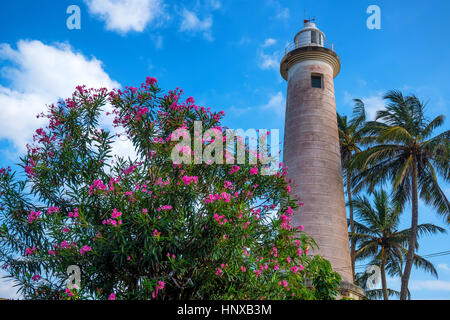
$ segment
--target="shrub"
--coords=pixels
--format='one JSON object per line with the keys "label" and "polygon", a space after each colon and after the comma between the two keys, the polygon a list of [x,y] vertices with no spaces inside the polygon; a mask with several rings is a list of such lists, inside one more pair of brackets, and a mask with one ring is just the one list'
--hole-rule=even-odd
{"label": "shrub", "polygon": [[[171,154],[176,144],[173,133],[179,128],[184,128],[194,135],[194,121],[201,121],[204,128],[221,132],[225,129],[221,123],[224,112],[217,113],[195,105],[193,97],[182,101],[182,89],[163,93],[154,78],[149,78],[140,88],[128,87],[124,90],[88,89],[78,86],[72,97],[48,107],[48,113],[39,115],[48,118],[48,126],[37,130],[32,144],[20,163],[26,174],[22,176],[10,169],[2,169],[0,181],[1,202],[0,257],[4,269],[16,283],[21,294],[29,299],[331,299],[339,283],[339,276],[329,268],[321,269],[329,263],[320,257],[306,254],[316,244],[300,227],[292,227],[291,220],[292,213],[301,203],[290,196],[290,188],[283,165],[274,175],[261,176],[262,164],[198,164],[190,163],[174,164]],[[113,157],[113,144],[117,137],[100,125],[105,109],[111,107],[115,125],[134,146],[137,159]],[[73,264],[81,269],[81,287],[67,289],[67,268]],[[203,139],[202,150],[206,150],[212,139]],[[179,149],[181,155],[191,155],[192,149]],[[306,287],[306,279],[311,280],[317,289]]]}

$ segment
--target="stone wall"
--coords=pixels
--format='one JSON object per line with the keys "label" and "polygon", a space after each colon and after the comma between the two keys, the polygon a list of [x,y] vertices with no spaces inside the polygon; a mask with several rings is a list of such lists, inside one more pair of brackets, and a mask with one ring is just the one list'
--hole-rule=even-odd
{"label": "stone wall", "polygon": [[[336,113],[334,90],[334,71],[330,64],[320,60],[307,60],[298,62],[290,67],[288,71],[288,82],[283,161],[288,167],[288,177],[293,180],[293,191],[305,204],[303,208],[298,209],[293,218],[294,225],[304,225],[305,232],[311,235],[321,248],[316,252],[331,262],[332,266],[342,277],[344,281],[353,282],[352,275],[346,214]],[[311,73],[323,74],[323,88],[311,88]]]}

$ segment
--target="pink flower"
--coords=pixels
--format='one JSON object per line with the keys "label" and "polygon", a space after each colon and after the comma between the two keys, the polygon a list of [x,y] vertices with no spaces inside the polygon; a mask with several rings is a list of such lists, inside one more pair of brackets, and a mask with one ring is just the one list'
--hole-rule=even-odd
{"label": "pink flower", "polygon": [[111,216],[112,219],[116,219],[119,218],[122,214],[122,212],[120,212],[115,208],[114,208],[112,213]]}
{"label": "pink flower", "polygon": [[156,288],[161,290],[164,289],[165,285],[165,282],[160,280],[159,282],[158,280],[158,286],[157,284]]}
{"label": "pink flower", "polygon": [[71,218],[77,218],[79,215],[78,208],[76,208],[75,207],[74,212],[69,212],[68,217]]}
{"label": "pink flower", "polygon": [[32,211],[28,216],[28,221],[29,223],[33,223],[33,221],[37,221],[39,219],[41,212],[39,211]]}
{"label": "pink flower", "polygon": [[60,209],[58,208],[60,207],[56,207],[50,206],[52,207],[49,207],[47,211],[47,215],[49,215],[56,212],[57,213],[58,213]]}
{"label": "pink flower", "polygon": [[32,276],[32,280],[37,282],[38,281],[41,279],[41,276],[37,274],[36,274]]}
{"label": "pink flower", "polygon": [[240,170],[240,167],[236,165],[233,165],[229,172],[230,175]]}
{"label": "pink flower", "polygon": [[302,269],[301,269],[297,266],[294,266],[289,269],[294,273],[294,274],[298,272],[300,270],[304,269],[303,268],[302,266]]}
{"label": "pink flower", "polygon": [[92,250],[92,248],[90,246],[86,245],[84,246],[80,249],[80,250],[81,255],[85,255],[83,254]]}
{"label": "pink flower", "polygon": [[195,102],[193,97],[189,97],[186,101],[186,103],[190,104],[194,104]]}
{"label": "pink flower", "polygon": [[152,86],[157,83],[157,79],[153,77],[147,77],[146,80],[146,84]]}
{"label": "pink flower", "polygon": [[221,199],[225,202],[230,202],[231,198],[230,194],[229,194],[225,192],[220,194],[220,199]]}
{"label": "pink flower", "polygon": [[67,293],[70,298],[71,296],[72,298],[73,294],[70,290],[71,289],[66,288],[65,291],[66,295]]}
{"label": "pink flower", "polygon": [[246,272],[246,267],[242,266],[240,268],[242,272]]}
{"label": "pink flower", "polygon": [[224,188],[228,189],[232,189],[232,183],[229,181],[224,181]]}
{"label": "pink flower", "polygon": [[37,250],[36,247],[28,247],[30,248],[26,248],[25,251],[25,255],[30,255],[35,254],[33,253]]}
{"label": "pink flower", "polygon": [[191,184],[192,183],[196,183],[197,185],[198,181],[198,177],[196,176],[191,177],[186,175],[182,178],[184,185],[186,185],[186,186]]}
{"label": "pink flower", "polygon": [[155,237],[159,237],[161,234],[162,233],[157,231],[159,230],[155,229],[153,233],[154,238]]}
{"label": "pink flower", "polygon": [[223,225],[225,221],[222,220],[225,216],[222,215],[220,216],[216,214],[215,213],[213,217],[219,225]]}
{"label": "pink flower", "polygon": [[165,283],[163,281],[159,280],[157,285],[156,286],[155,291],[152,292],[152,297],[155,298],[158,294],[159,290],[160,290],[164,289],[165,285]]}
{"label": "pink flower", "polygon": [[250,169],[250,175],[257,175],[258,173],[258,169],[256,166]]}
{"label": "pink flower", "polygon": [[289,217],[285,215],[280,215],[280,218],[282,221],[281,227],[284,229],[289,230],[291,229],[291,226],[289,224],[291,221],[291,217]]}
{"label": "pink flower", "polygon": [[286,288],[287,291],[291,290],[288,288],[288,284],[286,280],[282,280],[284,281],[280,281],[278,284],[283,287]]}
{"label": "pink flower", "polygon": [[113,293],[112,292],[108,298],[108,300],[115,300],[116,298],[115,294]]}
{"label": "pink flower", "polygon": [[107,186],[103,184],[103,183],[100,179],[93,181],[93,185],[89,186],[89,195],[91,195],[93,194],[95,190],[93,189],[101,190],[103,190],[102,191],[107,189]]}

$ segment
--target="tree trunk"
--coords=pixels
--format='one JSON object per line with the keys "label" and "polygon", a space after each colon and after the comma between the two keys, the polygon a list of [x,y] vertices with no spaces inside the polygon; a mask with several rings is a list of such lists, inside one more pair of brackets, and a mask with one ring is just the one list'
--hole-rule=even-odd
{"label": "tree trunk", "polygon": [[384,300],[389,300],[388,296],[387,287],[386,277],[385,268],[385,261],[386,260],[382,259],[380,267],[381,274],[382,286],[383,296]]}
{"label": "tree trunk", "polygon": [[403,275],[401,281],[401,285],[400,300],[406,300],[408,295],[408,284],[413,263],[414,253],[415,255],[415,249],[417,238],[418,214],[418,197],[417,174],[417,164],[414,160],[413,164],[412,181],[412,214],[411,231],[409,237],[408,253],[407,254]]}
{"label": "tree trunk", "polygon": [[[351,233],[354,233],[354,226],[353,207],[352,202],[351,181],[351,174],[347,167],[347,194],[349,205],[349,211],[350,229]],[[355,275],[355,261],[356,241],[355,239],[351,239],[350,247],[351,253],[351,262],[353,279],[354,281]]]}

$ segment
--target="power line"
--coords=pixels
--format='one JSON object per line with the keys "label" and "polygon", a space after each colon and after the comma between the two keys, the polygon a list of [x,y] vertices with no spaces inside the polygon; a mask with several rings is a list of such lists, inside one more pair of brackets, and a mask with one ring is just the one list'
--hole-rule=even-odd
{"label": "power line", "polygon": [[[446,251],[444,251],[423,255],[422,258],[432,258],[439,257],[443,256],[450,255],[450,250]],[[372,265],[373,264],[362,264],[364,265],[355,266],[355,269],[359,269],[363,268],[363,269]],[[336,268],[333,270],[337,271],[341,271],[347,269],[351,269],[351,267],[339,267],[341,268]]]}

